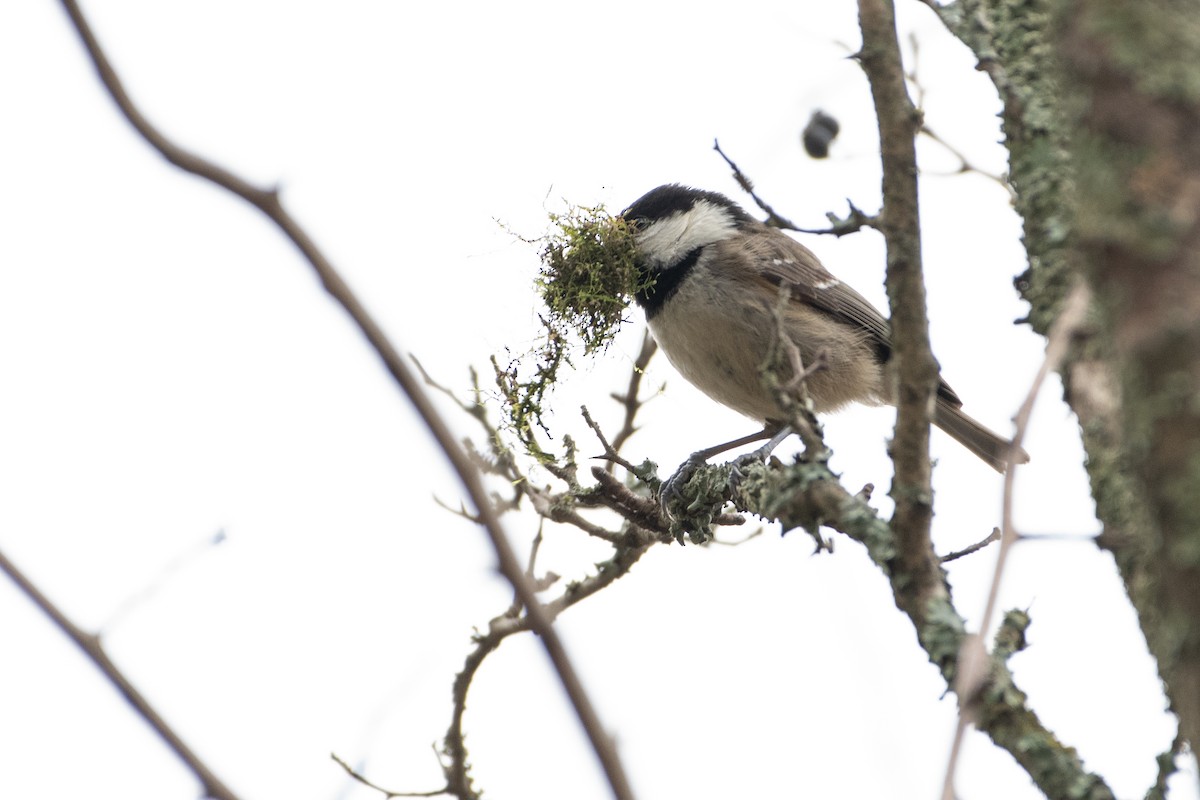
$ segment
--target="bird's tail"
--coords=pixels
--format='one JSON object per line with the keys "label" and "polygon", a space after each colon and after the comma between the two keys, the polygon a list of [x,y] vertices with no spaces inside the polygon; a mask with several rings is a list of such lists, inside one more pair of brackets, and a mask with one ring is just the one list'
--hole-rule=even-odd
{"label": "bird's tail", "polygon": [[[1010,460],[1009,452],[1012,446],[1010,441],[989,429],[966,414],[958,407],[939,397],[933,422],[940,428],[998,472],[1004,473]],[[1012,462],[1024,463],[1029,461],[1029,456],[1024,449],[1018,447]]]}

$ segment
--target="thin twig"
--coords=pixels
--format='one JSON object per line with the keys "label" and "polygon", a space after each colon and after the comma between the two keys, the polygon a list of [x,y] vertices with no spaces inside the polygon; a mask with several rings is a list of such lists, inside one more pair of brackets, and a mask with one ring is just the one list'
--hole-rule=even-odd
{"label": "thin twig", "polygon": [[[536,587],[538,583],[534,575],[535,566],[538,553],[543,540],[543,528],[545,519],[543,517],[539,522],[538,529],[532,541],[529,556],[525,570],[525,574],[528,580]],[[515,616],[520,613],[521,605],[521,600],[519,596],[515,595],[509,609],[508,613]]]}
{"label": "thin twig", "polygon": [[494,547],[501,572],[520,596],[529,617],[592,744],[616,798],[632,800],[633,793],[613,741],[606,732],[548,615],[544,612],[504,532],[478,472],[425,393],[419,381],[388,337],[309,235],[281,205],[277,189],[261,189],[217,165],[176,145],[155,128],[132,102],[75,0],[61,0],[103,83],[121,111],[143,138],[172,164],[224,188],[255,206],[274,222],[295,245],[317,273],[323,285],[353,319],[410,401],[453,467],[477,511]]}
{"label": "thin twig", "polygon": [[[1020,450],[1036,400],[1048,375],[1057,368],[1066,353],[1072,338],[1083,322],[1090,302],[1090,293],[1085,284],[1079,280],[1070,292],[1048,335],[1045,357],[1014,419],[1015,429],[1004,479],[1002,520],[1000,544],[994,574],[979,629],[982,633],[988,631],[998,603],[999,590],[1008,558],[1014,543],[1020,538],[1013,523],[1015,474],[1017,465],[1015,456]],[[986,658],[981,658],[982,640],[978,635],[965,637],[956,688],[960,701],[960,713],[946,771],[942,800],[953,800],[955,775],[962,742],[971,720],[971,710],[976,694],[987,680]]]}
{"label": "thin twig", "polygon": [[[463,728],[468,693],[476,674],[488,656],[509,636],[533,629],[528,614],[519,615],[506,612],[491,621],[486,632],[475,636],[475,648],[465,659],[463,669],[456,675],[452,689],[453,703],[452,720],[444,739],[444,752],[450,761],[444,768],[448,783],[447,793],[465,800],[481,796],[472,785]],[[567,609],[599,591],[625,575],[655,541],[649,533],[630,531],[640,543],[633,546],[618,546],[610,560],[598,565],[597,573],[567,586],[558,597],[545,603],[544,611],[552,620]]]}
{"label": "thin twig", "polygon": [[104,650],[100,638],[79,628],[45,595],[28,578],[4,553],[0,551],[0,568],[35,605],[52,620],[59,629],[75,643],[134,709],[150,726],[196,777],[203,787],[204,796],[216,800],[238,800],[238,796],[214,773],[168,724],[109,657]]}
{"label": "thin twig", "polygon": [[425,792],[403,792],[386,789],[372,782],[360,774],[346,762],[334,753],[329,754],[333,761],[343,768],[349,777],[361,784],[382,793],[386,799],[408,797],[436,797],[448,794],[448,788],[444,788]]}
{"label": "thin twig", "polygon": [[[475,464],[486,473],[502,475],[514,489],[512,497],[503,501],[498,507],[500,511],[515,510],[519,505],[522,489],[528,479],[520,469],[512,450],[506,446],[499,432],[488,419],[488,409],[482,401],[482,391],[479,385],[478,374],[474,368],[470,368],[473,401],[469,403],[460,399],[454,391],[435,380],[416,356],[410,353],[411,359],[427,385],[446,396],[481,426],[488,441],[492,459],[488,460],[476,447],[470,439],[464,439],[464,445]],[[478,524],[478,519],[468,517]]]}
{"label": "thin twig", "polygon": [[[957,175],[969,172],[973,172],[994,181],[1006,189],[1012,202],[1016,200],[1016,192],[1005,177],[988,172],[976,166],[956,147],[936,133],[924,120],[926,88],[920,78],[919,60],[920,52],[920,41],[914,31],[908,36],[911,50],[911,65],[905,76],[916,92],[915,105],[920,115],[920,132],[941,146],[959,161],[959,168],[948,175]],[[942,174],[921,170],[921,176],[932,176]]]}
{"label": "thin twig", "polygon": [[753,182],[742,171],[738,166],[721,148],[718,140],[714,139],[713,148],[733,171],[733,177],[740,187],[753,199],[756,204],[768,217],[766,224],[777,228],[800,231],[801,230],[796,224],[779,214],[755,192]]}
{"label": "thin twig", "polygon": [[[645,402],[639,398],[640,386],[649,362],[657,350],[657,344],[647,329],[643,336],[642,344],[631,370],[629,383],[624,395],[613,394],[612,398],[623,405],[625,413],[621,428],[612,439],[611,451],[619,453],[626,442],[638,429],[635,423],[636,416]],[[609,470],[615,468],[617,462],[610,462]]]}
{"label": "thin twig", "polygon": [[711,545],[717,545],[731,547],[736,547],[747,543],[752,540],[761,536],[764,532],[765,528],[759,527],[747,535],[735,541],[725,541],[720,539],[715,536],[707,543]]}
{"label": "thin twig", "polygon": [[599,425],[590,414],[586,406],[581,406],[581,414],[598,439],[604,449],[603,458],[609,462],[609,472],[614,464],[621,466],[632,474],[637,474],[637,468],[630,462],[618,453],[616,447],[610,444]]}
{"label": "thin twig", "polygon": [[[785,285],[780,287],[776,303],[769,311],[774,318],[776,326],[767,362],[773,369],[780,360],[779,355],[786,359],[791,369],[791,377],[786,384],[780,385],[776,376],[770,372],[763,374],[761,378],[774,395],[780,410],[786,413],[788,426],[798,435],[805,447],[806,458],[815,460],[827,456],[828,452],[819,422],[812,411],[812,403],[806,379],[813,374],[828,369],[827,357],[824,349],[818,351],[810,364],[805,364],[799,347],[791,337],[788,325],[786,311],[792,300],[790,289]],[[782,354],[777,352],[777,348],[782,350]]]}
{"label": "thin twig", "polygon": [[1001,537],[1001,532],[999,528],[994,528],[992,532],[984,539],[961,550],[952,552],[939,558],[940,563],[945,564],[979,551],[986,547],[991,543],[999,541]]}
{"label": "thin twig", "polygon": [[772,227],[809,234],[842,236],[859,231],[864,227],[877,227],[878,220],[857,208],[853,203],[848,201],[849,209],[846,217],[840,218],[831,212],[826,215],[832,227],[824,229],[811,229],[801,227],[779,214],[755,192],[752,181],[728,155],[721,148],[718,141],[714,139],[714,149],[732,170],[735,181],[753,199],[755,203],[767,216],[766,224]]}
{"label": "thin twig", "polygon": [[216,533],[206,537],[178,555],[169,562],[145,585],[138,591],[128,596],[110,615],[100,628],[99,635],[109,632],[123,620],[125,616],[154,596],[167,582],[171,577],[211,549],[220,545],[227,539],[225,529],[219,529]]}
{"label": "thin twig", "polygon": [[[969,172],[977,174],[990,180],[1002,186],[1008,194],[1011,201],[1015,202],[1017,198],[1016,192],[1009,181],[1002,175],[998,175],[982,169],[969,160],[961,151],[930,128],[926,123],[922,122],[920,132],[938,144],[959,161],[959,167],[953,174],[960,174]],[[938,174],[922,170],[922,175],[935,175]]]}
{"label": "thin twig", "polygon": [[615,545],[622,543],[627,538],[621,532],[610,530],[583,517],[575,510],[574,505],[579,501],[573,492],[567,495],[550,493],[548,489],[540,489],[529,485],[524,491],[530,499],[535,511],[544,518],[554,522],[572,525],[588,535],[608,542]]}

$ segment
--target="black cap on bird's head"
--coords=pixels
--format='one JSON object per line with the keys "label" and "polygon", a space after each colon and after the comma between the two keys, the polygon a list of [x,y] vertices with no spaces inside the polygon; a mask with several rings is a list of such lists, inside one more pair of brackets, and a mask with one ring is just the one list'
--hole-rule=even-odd
{"label": "black cap on bird's head", "polygon": [[626,220],[637,225],[664,219],[691,210],[699,202],[703,201],[728,210],[730,216],[740,223],[752,221],[751,217],[736,203],[720,193],[697,189],[678,184],[665,184],[648,192],[629,206],[621,215]]}
{"label": "black cap on bird's head", "polygon": [[644,276],[653,276],[654,289],[646,288],[634,296],[645,310],[648,318],[653,318],[696,266],[709,246],[738,234],[753,219],[734,202],[721,194],[676,184],[666,184],[649,191],[626,209],[621,215],[632,228],[637,250],[637,266]]}

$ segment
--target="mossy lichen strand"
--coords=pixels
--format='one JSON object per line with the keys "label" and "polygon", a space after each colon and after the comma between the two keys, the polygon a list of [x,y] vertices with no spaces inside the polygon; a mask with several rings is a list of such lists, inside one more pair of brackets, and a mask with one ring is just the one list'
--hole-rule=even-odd
{"label": "mossy lichen strand", "polygon": [[572,354],[581,351],[586,356],[603,351],[616,335],[634,295],[649,288],[652,282],[637,265],[634,234],[624,219],[608,214],[603,207],[575,207],[550,215],[551,232],[534,241],[542,246],[539,254],[542,265],[536,283],[545,308],[540,317],[543,331],[540,341],[528,353],[515,357],[503,368],[495,361],[497,382],[506,412],[506,424],[530,454],[544,462],[553,457],[541,449],[534,434],[537,427],[546,432],[544,399],[558,379],[561,367],[572,365]]}

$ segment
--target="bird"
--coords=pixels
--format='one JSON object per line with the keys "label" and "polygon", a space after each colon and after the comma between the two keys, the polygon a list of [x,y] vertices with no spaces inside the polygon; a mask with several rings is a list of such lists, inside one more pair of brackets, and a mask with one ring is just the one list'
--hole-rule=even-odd
{"label": "bird", "polygon": [[[833,412],[855,402],[871,406],[895,404],[897,390],[889,321],[865,297],[829,272],[814,253],[784,232],[760,222],[723,194],[674,183],[652,189],[621,212],[634,237],[637,268],[646,281],[635,295],[655,340],[677,372],[712,399],[762,424],[762,431],[694,453],[685,464],[695,465],[731,448],[769,438],[767,454],[790,433],[774,394],[765,387],[759,372],[773,346],[780,323],[805,365],[820,363],[820,368],[806,371],[805,384],[815,413]],[[1019,448],[1011,455],[1012,443],[965,413],[960,398],[944,380],[939,379],[932,422],[998,472],[1004,473],[1010,461],[1028,462],[1028,454]]]}

